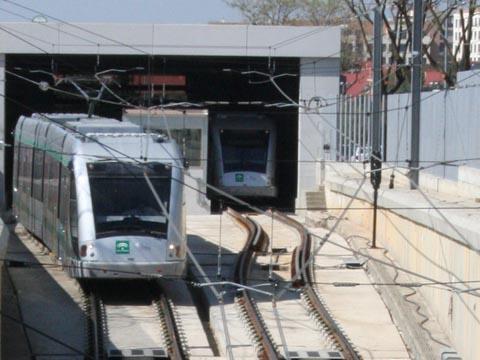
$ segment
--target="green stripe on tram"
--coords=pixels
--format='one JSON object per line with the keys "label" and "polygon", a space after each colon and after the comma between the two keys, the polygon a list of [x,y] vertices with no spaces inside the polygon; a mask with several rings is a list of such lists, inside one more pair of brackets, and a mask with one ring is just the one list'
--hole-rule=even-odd
{"label": "green stripe on tram", "polygon": [[64,154],[59,152],[51,147],[47,146],[47,144],[46,143],[43,147],[37,146],[34,141],[30,138],[26,138],[23,135],[20,139],[16,139],[18,140],[23,144],[30,146],[35,149],[43,150],[47,153],[53,158],[61,163],[65,166],[68,167],[68,165],[72,157],[71,155]]}

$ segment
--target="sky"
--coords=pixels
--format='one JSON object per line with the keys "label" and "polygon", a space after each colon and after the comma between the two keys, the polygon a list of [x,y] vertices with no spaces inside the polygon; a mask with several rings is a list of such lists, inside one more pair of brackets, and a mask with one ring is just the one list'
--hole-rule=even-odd
{"label": "sky", "polygon": [[[27,21],[35,16],[35,13],[16,6],[13,3],[22,5],[61,19],[65,21],[80,22],[131,22],[197,24],[222,21],[231,22],[239,22],[242,18],[240,12],[231,8],[222,0],[16,0],[8,1],[0,0],[0,21]],[[22,16],[15,15],[7,12],[13,12]]]}

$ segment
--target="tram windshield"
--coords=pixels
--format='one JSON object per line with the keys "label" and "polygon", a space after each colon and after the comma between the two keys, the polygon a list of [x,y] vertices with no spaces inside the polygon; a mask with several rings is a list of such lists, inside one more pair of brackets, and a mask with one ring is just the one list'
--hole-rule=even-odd
{"label": "tram windshield", "polygon": [[262,173],[266,173],[269,139],[270,134],[268,130],[250,129],[236,129],[234,130],[222,130],[220,134],[221,144],[222,148],[223,166],[225,173],[239,171],[248,171]]}
{"label": "tram windshield", "polygon": [[143,168],[136,165],[117,162],[99,162],[88,164],[89,178],[97,238],[121,234],[134,234],[156,236],[166,236],[168,222],[163,210],[156,200],[143,174],[143,170],[146,169],[148,177],[167,211],[170,211],[169,206],[171,182],[171,168],[167,165],[159,163],[150,163]]}

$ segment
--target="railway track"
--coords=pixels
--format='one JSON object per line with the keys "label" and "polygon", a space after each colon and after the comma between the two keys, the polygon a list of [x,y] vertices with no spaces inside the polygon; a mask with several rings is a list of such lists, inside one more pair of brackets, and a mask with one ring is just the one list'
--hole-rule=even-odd
{"label": "railway track", "polygon": [[295,229],[300,234],[300,243],[295,249],[292,255],[291,266],[291,275],[293,286],[300,290],[307,306],[311,312],[311,316],[317,321],[319,326],[327,333],[341,353],[344,359],[349,360],[357,360],[361,359],[359,353],[335,320],[315,289],[314,284],[314,277],[311,264],[308,264],[311,252],[312,241],[311,236],[302,224],[291,218],[277,212],[273,212],[272,216],[281,222]]}
{"label": "railway track", "polygon": [[156,282],[135,283],[113,284],[93,282],[81,284],[84,294],[85,312],[88,318],[87,325],[88,353],[93,359],[118,359],[135,357],[153,359],[188,359],[189,355],[180,324],[172,302]]}
{"label": "railway track", "polygon": [[[240,308],[243,316],[251,332],[257,351],[258,359],[283,359],[276,346],[269,331],[248,288],[243,288],[237,292],[236,301]],[[262,251],[266,251],[268,244],[268,238],[262,229],[260,225],[248,217],[245,217],[232,209],[228,209],[227,213],[245,229],[248,235],[245,245],[239,254],[234,273],[234,282],[248,287],[247,280],[249,276],[254,259],[255,252]]]}
{"label": "railway track", "polygon": [[[37,292],[33,298],[44,297],[46,306],[34,306],[38,311],[33,314],[34,318],[29,318],[24,321],[50,338],[34,335],[32,343],[28,350],[33,357],[39,352],[46,356],[58,356],[68,354],[68,358],[77,359],[116,359],[134,357],[145,359],[182,359],[214,356],[209,347],[205,334],[201,333],[201,324],[198,320],[193,302],[189,297],[187,285],[180,281],[155,282],[136,279],[128,281],[76,280],[71,278],[50,255],[44,245],[21,225],[17,225],[13,230],[19,242],[27,246],[32,255],[27,256],[21,248],[9,264],[16,275],[20,271],[35,271],[35,278],[42,290],[34,288]],[[24,331],[28,342],[33,331]],[[51,327],[53,319],[63,325]],[[29,278],[22,276],[19,280],[23,283]]]}

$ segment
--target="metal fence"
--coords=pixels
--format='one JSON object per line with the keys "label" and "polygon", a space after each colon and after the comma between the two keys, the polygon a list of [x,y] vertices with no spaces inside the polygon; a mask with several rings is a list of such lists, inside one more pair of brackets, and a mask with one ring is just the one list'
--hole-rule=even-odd
{"label": "metal fence", "polygon": [[[420,165],[427,169],[423,170],[439,176],[457,180],[459,164],[480,168],[480,86],[471,85],[467,87],[443,91],[423,92],[421,106],[420,153]],[[362,161],[369,158],[371,146],[371,96],[365,95],[357,97],[339,96],[337,106],[337,161]],[[382,148],[387,162],[394,162],[402,166],[407,166],[410,158],[411,124],[411,97],[409,93],[389,95],[382,116],[381,126],[383,135]]]}
{"label": "metal fence", "polygon": [[[337,138],[336,161],[363,161],[369,159],[371,150],[372,114],[372,95],[362,95],[354,97],[343,95],[338,97],[337,102]],[[383,132],[383,117],[381,122],[382,134]],[[382,138],[382,149],[383,147],[383,136]]]}

